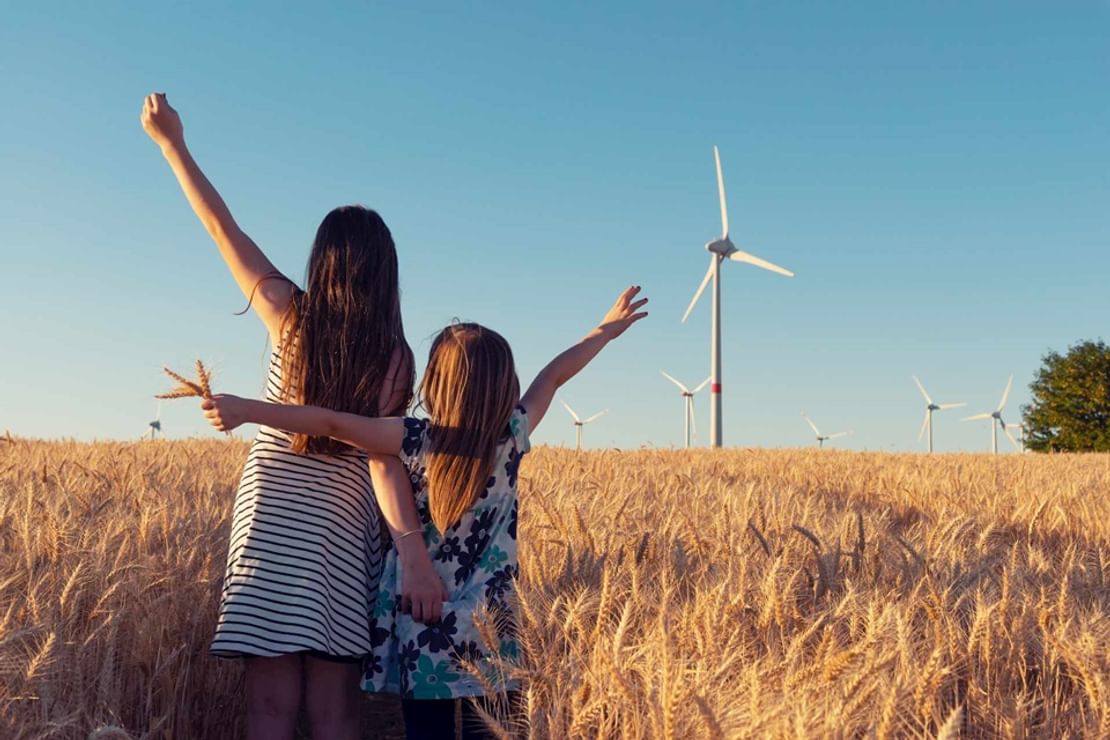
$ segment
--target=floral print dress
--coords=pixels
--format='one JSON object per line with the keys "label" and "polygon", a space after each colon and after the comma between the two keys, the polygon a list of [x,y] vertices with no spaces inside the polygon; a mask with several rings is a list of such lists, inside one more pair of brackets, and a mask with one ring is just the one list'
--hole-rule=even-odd
{"label": "floral print dress", "polygon": [[[364,659],[362,685],[367,692],[399,693],[404,699],[448,699],[487,694],[487,688],[463,663],[476,667],[498,692],[517,689],[496,667],[495,657],[511,659],[518,654],[512,601],[518,572],[517,545],[517,472],[522,457],[529,449],[527,412],[518,405],[496,450],[494,468],[483,492],[459,522],[442,534],[433,526],[429,510],[424,459],[428,443],[428,420],[406,418],[401,457],[410,473],[417,509],[424,528],[424,541],[449,594],[439,623],[423,625],[402,611],[399,598],[401,573],[395,547],[387,553],[374,615],[370,625],[372,652]],[[485,616],[494,627],[496,645],[487,644],[475,623]]]}

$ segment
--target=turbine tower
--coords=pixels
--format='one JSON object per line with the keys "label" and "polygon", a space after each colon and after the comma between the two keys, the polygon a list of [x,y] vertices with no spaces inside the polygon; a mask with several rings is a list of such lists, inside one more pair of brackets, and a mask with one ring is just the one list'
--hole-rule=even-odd
{"label": "turbine tower", "polygon": [[580,419],[574,410],[564,401],[560,400],[562,404],[573,417],[576,435],[576,450],[581,450],[582,434],[582,430],[583,426],[596,420],[608,412],[608,408],[584,420]]}
{"label": "turbine tower", "polygon": [[722,236],[707,243],[705,247],[710,253],[709,267],[682,319],[685,322],[710,281],[713,283],[711,332],[710,417],[710,446],[719,448],[722,444],[723,425],[722,421],[721,348],[720,267],[724,260],[750,264],[792,278],[793,272],[736,248],[730,238],[724,182],[718,147],[714,146],[714,151],[722,226]]}
{"label": "turbine tower", "polygon": [[920,442],[927,429],[928,433],[928,452],[933,453],[933,430],[932,417],[934,411],[951,409],[966,406],[966,402],[941,404],[935,404],[916,375],[912,377],[915,383],[924,397],[927,403],[925,417],[918,438]]}
{"label": "turbine tower", "polygon": [[1012,387],[1013,375],[1011,374],[1003,392],[1000,402],[993,412],[986,412],[965,418],[961,421],[972,421],[989,419],[991,427],[991,450],[993,454],[998,454],[998,431],[1000,427],[1015,448],[1021,450],[1022,446],[1009,431],[1008,426],[1002,419],[1002,412],[1006,404]]}
{"label": "turbine tower", "polygon": [[691,391],[686,386],[664,371],[660,371],[661,375],[678,387],[683,398],[684,410],[684,428],[685,448],[690,448],[691,444],[691,430],[696,437],[696,428],[693,397],[709,383],[710,378],[706,378],[703,382]]}
{"label": "turbine tower", "polygon": [[851,432],[839,432],[827,435],[822,435],[815,423],[807,416],[803,412],[803,417],[816,436],[817,443],[819,448],[823,448],[823,442],[846,436]]}

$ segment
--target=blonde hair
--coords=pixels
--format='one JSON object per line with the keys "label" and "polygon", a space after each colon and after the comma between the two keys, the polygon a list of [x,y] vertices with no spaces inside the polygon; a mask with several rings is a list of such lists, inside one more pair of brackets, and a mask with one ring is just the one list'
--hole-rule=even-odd
{"label": "blonde hair", "polygon": [[459,521],[485,488],[493,468],[498,444],[507,434],[510,417],[519,399],[519,386],[511,350],[506,340],[494,331],[474,323],[456,323],[444,329],[433,341],[426,370],[420,385],[420,401],[430,418],[425,466],[431,519],[441,533]]}

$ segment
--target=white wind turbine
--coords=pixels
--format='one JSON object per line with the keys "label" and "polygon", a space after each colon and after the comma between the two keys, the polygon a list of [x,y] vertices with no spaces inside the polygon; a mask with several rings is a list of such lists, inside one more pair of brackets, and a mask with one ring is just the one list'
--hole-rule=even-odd
{"label": "white wind turbine", "polygon": [[684,428],[685,448],[691,447],[691,430],[696,437],[696,427],[693,397],[707,385],[711,378],[707,378],[692,391],[672,376],[664,371],[660,371],[662,376],[670,381],[679,388],[683,398],[684,410]]}
{"label": "white wind turbine", "polygon": [[793,272],[736,248],[729,236],[729,226],[725,190],[721,164],[718,147],[714,147],[722,226],[722,237],[707,243],[705,248],[711,253],[709,267],[682,319],[685,322],[710,281],[713,281],[711,336],[711,360],[710,447],[720,447],[722,443],[721,356],[720,267],[724,260],[746,263],[792,278]]}
{"label": "white wind turbine", "polygon": [[1000,402],[993,412],[987,412],[963,418],[963,421],[972,421],[989,419],[991,427],[991,447],[992,453],[997,454],[998,450],[998,431],[1000,427],[1015,447],[1021,451],[1022,447],[1009,430],[1001,415],[1006,404],[1012,387],[1013,375],[1011,374],[1003,392]]}
{"label": "white wind turbine", "polygon": [[1013,429],[1018,431],[1018,446],[1019,452],[1025,453],[1024,434],[1024,424],[1021,422],[1016,422],[1012,423],[1008,423],[1004,426],[1008,429]]}
{"label": "white wind turbine", "polygon": [[583,420],[575,412],[566,402],[559,399],[562,404],[573,417],[576,434],[576,450],[581,450],[582,434],[582,430],[583,426],[596,420],[608,412],[608,408]]}
{"label": "white wind turbine", "polygon": [[823,448],[823,442],[846,436],[851,432],[839,432],[826,435],[822,435],[815,423],[807,416],[803,413],[803,417],[816,436],[817,443],[819,448]]}
{"label": "white wind turbine", "polygon": [[159,399],[156,408],[156,415],[154,420],[148,423],[148,432],[152,441],[156,436],[162,432],[162,428],[160,420],[161,402]]}
{"label": "white wind turbine", "polygon": [[968,405],[964,402],[959,403],[935,404],[927,392],[922,384],[916,376],[912,376],[915,383],[926,400],[927,404],[924,420],[919,435],[919,440],[923,437],[926,431],[928,431],[928,451],[933,453],[933,430],[932,417],[934,411],[945,410],[962,407]]}

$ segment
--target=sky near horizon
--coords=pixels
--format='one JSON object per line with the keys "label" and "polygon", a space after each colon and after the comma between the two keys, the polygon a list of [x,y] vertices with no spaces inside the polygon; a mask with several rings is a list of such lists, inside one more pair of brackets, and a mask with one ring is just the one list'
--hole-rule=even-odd
{"label": "sky near horizon", "polygon": [[[75,5],[8,4],[0,36],[0,251],[5,293],[0,328],[0,429],[35,437],[135,438],[156,412],[152,395],[168,386],[160,367],[187,368],[199,356],[216,366],[216,390],[252,395],[261,389],[266,343],[260,321],[232,315],[244,302],[138,119],[144,94],[163,90],[182,115],[190,148],[242,225],[280,268],[299,281],[316,226],[330,207],[356,201],[380,210],[398,243],[406,330],[422,366],[432,334],[455,317],[486,323],[509,338],[525,385],[548,359],[590,329],[625,285],[638,282],[650,298],[650,314],[559,394],[582,414],[612,410],[584,431],[587,446],[678,445],[683,403],[660,369],[694,385],[709,373],[709,302],[704,299],[685,326],[679,320],[707,265],[704,244],[720,232],[711,146],[720,145],[736,246],[796,271],[793,281],[739,263],[723,265],[725,444],[796,447],[813,443],[803,409],[826,431],[854,430],[837,447],[915,451],[924,403],[909,377],[917,373],[937,401],[970,403],[935,418],[938,450],[988,449],[987,423],[959,423],[959,417],[993,409],[1010,372],[1016,380],[1007,415],[1015,420],[1043,353],[1107,334],[1110,311],[1110,4],[1103,2],[873,2],[517,4],[327,4],[322,8],[239,3]],[[209,434],[191,400],[163,404],[162,423],[169,437]],[[534,438],[537,443],[574,444],[570,418],[557,405]],[[701,445],[708,438],[708,396],[696,399]]]}

